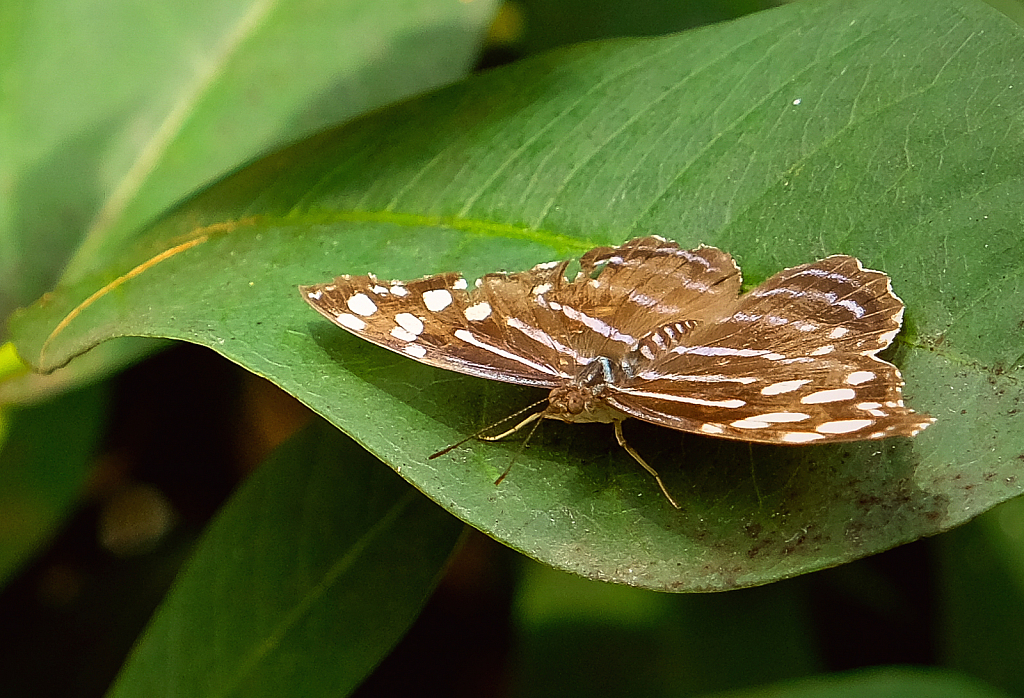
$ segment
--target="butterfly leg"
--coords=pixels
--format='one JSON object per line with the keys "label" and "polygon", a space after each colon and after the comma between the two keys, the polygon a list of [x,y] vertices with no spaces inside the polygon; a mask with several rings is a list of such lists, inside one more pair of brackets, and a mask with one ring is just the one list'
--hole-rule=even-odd
{"label": "butterfly leg", "polygon": [[673,506],[677,509],[681,508],[669,493],[658,473],[649,465],[642,458],[625,440],[622,430],[622,420],[618,420],[614,422],[615,435],[619,445],[627,451],[649,474],[653,476],[660,488],[663,494]]}

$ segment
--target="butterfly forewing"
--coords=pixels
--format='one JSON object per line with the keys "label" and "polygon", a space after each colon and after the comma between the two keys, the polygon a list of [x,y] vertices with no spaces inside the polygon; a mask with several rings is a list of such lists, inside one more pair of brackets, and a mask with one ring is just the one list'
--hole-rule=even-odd
{"label": "butterfly forewing", "polygon": [[532,287],[564,283],[565,261],[553,267],[512,274],[489,274],[479,280],[479,287],[471,289],[459,273],[439,274],[412,281],[383,281],[372,275],[338,277],[331,283],[300,287],[303,297],[324,316],[364,339],[428,364],[476,376],[525,385],[553,387],[571,378],[572,349],[556,339],[567,332],[554,311],[526,301]]}

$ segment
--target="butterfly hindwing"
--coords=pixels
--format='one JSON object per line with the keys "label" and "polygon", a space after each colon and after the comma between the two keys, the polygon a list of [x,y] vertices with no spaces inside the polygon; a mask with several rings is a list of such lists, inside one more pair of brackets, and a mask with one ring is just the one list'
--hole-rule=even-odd
{"label": "butterfly hindwing", "polygon": [[850,440],[915,434],[933,421],[904,407],[901,393],[903,382],[898,369],[875,355],[893,341],[903,314],[903,303],[893,294],[886,274],[864,269],[855,258],[839,255],[783,271],[732,303],[728,313],[713,321],[697,324],[674,341],[660,328],[643,339],[629,360],[636,365],[633,379],[611,389],[610,403],[630,415],[679,429],[731,438],[774,443],[802,443]]}

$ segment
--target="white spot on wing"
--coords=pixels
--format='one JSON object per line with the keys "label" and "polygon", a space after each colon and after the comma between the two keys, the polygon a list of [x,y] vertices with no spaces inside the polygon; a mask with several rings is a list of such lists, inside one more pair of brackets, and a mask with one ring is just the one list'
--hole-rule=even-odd
{"label": "white spot on wing", "polygon": [[318,290],[307,293],[307,297],[312,300],[320,300],[323,294],[322,290],[316,289]]}
{"label": "white spot on wing", "polygon": [[828,335],[828,339],[838,339],[843,337],[850,332],[846,327],[836,326]]}
{"label": "white spot on wing", "polygon": [[730,423],[731,427],[743,429],[758,429],[765,428],[771,425],[767,422],[749,418],[745,419],[739,420]]}
{"label": "white spot on wing", "polygon": [[846,299],[835,304],[847,308],[855,317],[860,318],[864,316],[865,312],[864,308],[851,299]]}
{"label": "white spot on wing", "polygon": [[787,412],[775,412],[758,415],[754,415],[731,423],[730,426],[743,429],[756,429],[765,428],[778,423],[789,423],[803,421],[811,416],[805,413]]}
{"label": "white spot on wing", "polygon": [[799,379],[795,380],[783,381],[766,386],[760,391],[762,395],[771,396],[783,394],[794,391],[811,382],[809,379]]}
{"label": "white spot on wing", "polygon": [[650,308],[658,305],[658,300],[654,298],[633,290],[629,295],[630,300],[645,308]]}
{"label": "white spot on wing", "polygon": [[465,290],[468,288],[468,284],[465,278],[460,278],[455,281],[451,287],[455,290]]}
{"label": "white spot on wing", "polygon": [[394,295],[399,297],[403,297],[407,295],[408,291],[402,285],[395,283],[390,288],[390,292]]}
{"label": "white spot on wing", "polygon": [[853,389],[847,388],[834,388],[815,392],[801,398],[801,403],[806,404],[822,404],[843,401],[852,399],[856,397],[856,393]]}
{"label": "white spot on wing", "polygon": [[724,433],[724,427],[718,424],[710,423],[705,423],[701,425],[701,431],[705,433],[712,434],[720,434]]}
{"label": "white spot on wing", "polygon": [[762,315],[752,315],[742,312],[737,312],[732,315],[730,319],[739,322],[754,322],[761,319]]}
{"label": "white spot on wing", "polygon": [[[590,329],[605,337],[631,345],[637,341],[634,337],[622,333],[612,326],[605,322],[587,315],[586,314],[571,307],[563,305],[560,310],[566,317],[580,322]],[[556,304],[551,304],[552,309]]]}
{"label": "white spot on wing", "polygon": [[492,308],[487,302],[480,302],[468,307],[464,310],[464,314],[467,320],[474,321],[481,321],[490,316]]}
{"label": "white spot on wing", "polygon": [[855,371],[849,374],[846,379],[845,382],[851,385],[858,385],[875,379],[875,372],[861,370],[863,371]]}
{"label": "white spot on wing", "polygon": [[395,327],[390,331],[390,335],[396,339],[407,342],[411,342],[415,340],[417,335],[411,333],[400,327]]}
{"label": "white spot on wing", "polygon": [[502,349],[478,340],[472,333],[465,329],[459,329],[453,333],[455,337],[467,343],[508,359],[512,360],[532,368],[548,375],[561,375],[566,378],[569,376],[560,374],[549,367],[539,364],[521,356],[506,351]]}
{"label": "white spot on wing", "polygon": [[409,313],[404,312],[396,315],[395,320],[405,331],[414,336],[420,335],[424,329],[424,323],[417,317]]}
{"label": "white spot on wing", "polygon": [[532,289],[531,293],[535,295],[541,295],[550,291],[553,285],[549,283],[544,283],[536,286]]}
{"label": "white spot on wing", "polygon": [[810,442],[824,438],[823,436],[819,434],[798,432],[791,432],[782,435],[781,440],[782,442],[795,444]]}
{"label": "white spot on wing", "polygon": [[816,431],[823,434],[845,434],[860,430],[875,423],[874,420],[866,419],[852,419],[850,420],[841,420],[823,423],[816,427]]}
{"label": "white spot on wing", "polygon": [[[895,329],[878,336],[878,344],[883,347],[889,346],[899,331],[899,327]],[[877,350],[873,350],[863,353],[870,354]]]}
{"label": "white spot on wing", "polygon": [[910,435],[915,436],[923,430],[931,425],[937,421],[933,418],[931,418],[916,425],[912,431]]}
{"label": "white spot on wing", "polygon": [[829,354],[834,351],[834,345],[828,344],[829,345],[824,345],[815,349],[807,354],[810,356],[821,356]]}
{"label": "white spot on wing", "polygon": [[346,303],[349,309],[353,312],[364,317],[372,316],[378,310],[376,305],[365,293],[357,293],[348,299]]}
{"label": "white spot on wing", "polygon": [[364,321],[357,317],[348,313],[338,313],[335,318],[337,323],[342,326],[351,330],[357,331],[361,331],[365,329],[366,325]]}
{"label": "white spot on wing", "polygon": [[446,289],[433,289],[423,293],[423,301],[428,310],[432,312],[438,312],[449,306],[453,301],[451,293]]}
{"label": "white spot on wing", "polygon": [[748,403],[739,399],[717,400],[709,400],[686,396],[663,393],[643,391],[620,387],[617,391],[626,394],[642,397],[649,397],[658,400],[664,400],[711,407],[721,407],[731,409],[742,407]]}
{"label": "white spot on wing", "polygon": [[426,349],[422,346],[414,344],[410,344],[402,348],[404,352],[418,359],[424,358],[426,354]]}
{"label": "white spot on wing", "polygon": [[774,412],[760,415],[756,415],[752,418],[771,423],[785,423],[798,422],[810,418],[809,414],[798,412]]}

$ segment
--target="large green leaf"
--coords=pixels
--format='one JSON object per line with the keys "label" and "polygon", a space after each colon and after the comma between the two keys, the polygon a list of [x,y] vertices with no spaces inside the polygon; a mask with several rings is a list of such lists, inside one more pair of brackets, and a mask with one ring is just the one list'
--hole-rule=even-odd
{"label": "large green leaf", "polygon": [[389,651],[420,612],[464,527],[331,427],[318,422],[285,444],[249,479],[218,516],[137,645],[109,695],[113,697],[344,695],[356,686]]}
{"label": "large green leaf", "polygon": [[[250,166],[199,195],[148,229],[138,243],[21,315],[13,325],[20,352],[49,371],[111,336],[168,336],[204,344],[288,390],[344,430],[458,517],[538,559],[590,577],[661,589],[710,590],[758,584],[836,564],[949,528],[1022,491],[1023,419],[1018,404],[1022,363],[1024,160],[1024,40],[1018,27],[985,5],[947,2],[831,2],[791,5],[726,24],[664,38],[595,43],[530,59],[317,136]],[[367,270],[395,279],[454,269],[472,274],[529,265],[648,232],[732,251],[753,284],[785,267],[837,252],[858,255],[868,267],[887,271],[908,307],[905,330],[891,356],[904,370],[908,403],[940,420],[918,438],[833,446],[782,448],[725,442],[627,422],[626,435],[660,472],[684,508],[675,512],[601,425],[546,425],[499,488],[492,484],[519,450],[516,443],[466,445],[442,460],[426,456],[541,396],[531,391],[435,370],[366,344],[323,321],[300,301],[294,286]]]}
{"label": "large green leaf", "polygon": [[228,0],[142,4],[128,0],[108,0],[100,6],[80,0],[34,0],[5,4],[0,12],[0,62],[6,75],[0,119],[0,172],[11,179],[12,209],[0,218],[0,237],[18,240],[0,247],[0,290],[13,283],[38,283],[37,264],[52,273],[64,265],[66,245],[54,236],[87,232],[87,242],[75,255],[74,267],[87,269],[93,257],[192,189],[263,149],[462,76],[472,63],[494,2],[439,3],[428,0],[402,0],[385,4],[368,0],[330,3],[290,0],[275,3]]}
{"label": "large green leaf", "polygon": [[[349,0],[345,2],[216,0],[140,3],[133,0],[28,0],[0,3],[0,176],[4,186],[0,204],[0,320],[49,289],[64,270],[66,279],[102,265],[137,228],[189,192],[260,153],[359,114],[462,77],[472,65],[496,2],[487,0],[465,3],[428,0]],[[7,387],[0,399],[20,399],[33,389],[53,390],[92,379],[111,365],[124,365],[153,346],[136,343],[111,345],[55,387],[51,382]]]}

